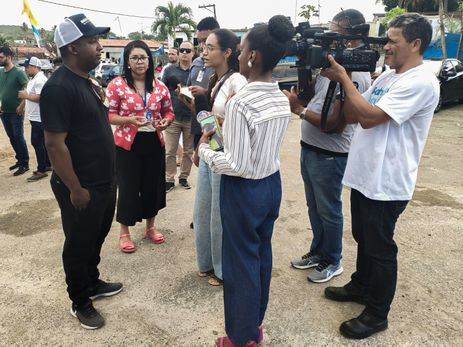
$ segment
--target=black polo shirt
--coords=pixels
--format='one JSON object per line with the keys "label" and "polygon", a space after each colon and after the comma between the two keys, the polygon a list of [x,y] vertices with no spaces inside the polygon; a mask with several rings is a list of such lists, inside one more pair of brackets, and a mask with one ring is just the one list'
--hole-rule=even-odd
{"label": "black polo shirt", "polygon": [[166,68],[162,77],[162,80],[166,85],[169,89],[172,102],[173,109],[175,114],[175,119],[179,121],[190,121],[192,116],[190,109],[182,102],[178,98],[177,93],[176,95],[175,90],[179,82],[182,86],[186,86],[187,84],[188,77],[190,73],[190,69],[184,70],[181,68],[179,64],[173,64]]}
{"label": "black polo shirt", "polygon": [[76,74],[64,66],[57,69],[43,87],[40,100],[40,109],[43,127],[50,132],[66,132],[67,136],[65,141],[70,153],[74,170],[83,188],[109,189],[114,181],[115,170],[114,166],[115,156],[115,148],[112,130],[107,117],[107,109],[91,85],[91,81]]}

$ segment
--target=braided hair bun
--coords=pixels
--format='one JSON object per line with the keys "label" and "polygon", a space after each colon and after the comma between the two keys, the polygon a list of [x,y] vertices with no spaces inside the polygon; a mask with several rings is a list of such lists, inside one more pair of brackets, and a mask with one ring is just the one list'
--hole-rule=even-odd
{"label": "braided hair bun", "polygon": [[290,20],[286,17],[282,15],[276,15],[271,18],[268,23],[268,32],[275,40],[279,42],[284,43],[290,40],[294,35],[294,28]]}

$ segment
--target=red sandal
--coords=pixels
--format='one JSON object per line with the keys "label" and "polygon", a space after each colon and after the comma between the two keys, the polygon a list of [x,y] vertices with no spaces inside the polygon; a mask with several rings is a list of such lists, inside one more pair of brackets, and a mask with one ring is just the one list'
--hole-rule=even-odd
{"label": "red sandal", "polygon": [[[127,240],[129,241],[119,242],[119,247],[122,252],[127,253],[132,253],[136,251],[135,245],[133,241],[131,240]],[[124,237],[130,237],[130,234],[128,233],[124,234],[119,235],[119,240]]]}
{"label": "red sandal", "polygon": [[[236,347],[233,343],[228,336],[223,336],[225,337],[221,337],[215,341],[215,346],[218,347],[227,347],[225,346],[232,347]],[[243,346],[247,347],[256,347],[257,345],[255,341],[251,341],[253,342],[249,342]]]}
{"label": "red sandal", "polygon": [[[157,244],[161,244],[165,242],[165,239],[162,233],[156,233],[155,230],[154,226],[153,226],[146,229],[145,234],[144,236],[149,239],[154,243]],[[155,232],[151,235],[150,235],[149,231],[153,231]]]}

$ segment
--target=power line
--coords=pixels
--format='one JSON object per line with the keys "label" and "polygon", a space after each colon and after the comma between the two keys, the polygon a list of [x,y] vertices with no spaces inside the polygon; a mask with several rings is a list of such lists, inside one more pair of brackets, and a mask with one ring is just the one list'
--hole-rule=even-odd
{"label": "power line", "polygon": [[84,10],[88,11],[114,15],[121,16],[136,18],[151,19],[156,19],[155,17],[145,16],[126,14],[122,13],[112,12],[94,9],[65,4],[63,4],[51,1],[45,0],[38,0],[38,1],[55,5],[59,6]]}

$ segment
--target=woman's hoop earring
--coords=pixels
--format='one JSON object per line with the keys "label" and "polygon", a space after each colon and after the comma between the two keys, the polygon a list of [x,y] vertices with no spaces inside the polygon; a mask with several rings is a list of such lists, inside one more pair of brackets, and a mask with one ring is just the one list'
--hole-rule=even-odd
{"label": "woman's hoop earring", "polygon": [[252,68],[252,62],[250,61],[248,61],[247,64],[249,68]]}

